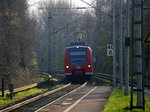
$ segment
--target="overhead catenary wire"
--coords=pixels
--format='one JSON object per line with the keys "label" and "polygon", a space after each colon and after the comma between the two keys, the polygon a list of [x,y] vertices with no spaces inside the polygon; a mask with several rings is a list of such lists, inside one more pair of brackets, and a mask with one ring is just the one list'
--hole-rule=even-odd
{"label": "overhead catenary wire", "polygon": [[112,15],[104,12],[104,11],[101,10],[95,7],[89,3],[83,0],[81,0],[82,2],[90,6],[100,12],[110,17],[112,17]]}
{"label": "overhead catenary wire", "polygon": [[73,24],[79,20],[81,18],[77,18],[77,19],[63,26],[52,33],[49,35],[52,36],[54,35],[63,29]]}

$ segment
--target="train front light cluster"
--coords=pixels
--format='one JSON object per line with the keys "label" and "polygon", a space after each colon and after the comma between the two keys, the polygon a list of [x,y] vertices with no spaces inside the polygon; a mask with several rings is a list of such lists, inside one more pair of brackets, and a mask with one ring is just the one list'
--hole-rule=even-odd
{"label": "train front light cluster", "polygon": [[92,65],[88,65],[88,68],[92,67],[90,66]]}
{"label": "train front light cluster", "polygon": [[69,67],[70,66],[66,66],[67,70]]}

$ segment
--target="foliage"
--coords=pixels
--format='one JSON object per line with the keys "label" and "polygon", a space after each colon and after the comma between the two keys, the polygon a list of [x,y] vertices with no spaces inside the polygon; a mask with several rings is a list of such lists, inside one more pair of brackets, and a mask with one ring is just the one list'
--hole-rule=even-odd
{"label": "foliage", "polygon": [[63,68],[64,52],[65,47],[68,46],[70,41],[72,41],[71,38],[74,38],[74,35],[71,35],[71,33],[74,33],[75,21],[78,17],[73,16],[77,14],[76,12],[69,9],[61,9],[64,8],[68,8],[71,6],[68,4],[69,3],[62,0],[58,1],[52,1],[42,2],[40,3],[43,8],[44,6],[44,10],[41,10],[40,15],[39,29],[37,29],[37,35],[39,35],[39,41],[37,42],[39,46],[37,46],[38,52],[37,50],[38,56],[38,64],[40,71],[60,70],[64,69]]}
{"label": "foliage", "polygon": [[[47,2],[41,2],[41,6],[46,10],[41,10],[40,15],[41,21],[39,22],[40,30],[41,31],[37,30],[38,35],[40,36],[39,39],[40,40],[38,53],[38,62],[40,71],[61,70],[63,70],[64,51],[67,46],[72,42],[74,42],[78,41],[78,38],[77,33],[79,32],[83,33],[81,41],[87,42],[85,43],[92,48],[93,52],[93,57],[95,57],[97,61],[94,64],[94,68],[96,71],[109,73],[106,71],[112,71],[111,68],[111,58],[106,56],[106,47],[108,43],[111,39],[110,38],[111,27],[109,24],[111,23],[110,18],[109,18],[101,13],[97,13],[100,11],[99,10],[103,10],[109,13],[110,11],[110,2],[108,2],[108,0],[99,2],[103,4],[103,6],[101,5],[95,6],[98,10],[88,10],[84,12],[78,10],[74,10],[70,8],[75,6],[71,6],[68,2],[63,1],[65,0],[61,0],[58,2],[51,1]],[[51,17],[52,18],[48,18],[50,13]],[[104,6],[107,6],[107,11],[106,9]],[[44,23],[44,27],[43,29],[43,25]]]}
{"label": "foliage", "polygon": [[41,81],[48,80],[49,79],[49,75],[47,74],[39,74],[40,80]]}
{"label": "foliage", "polygon": [[59,84],[59,80],[56,78],[48,78],[48,79],[38,83],[37,87],[40,88],[48,88],[55,85]]}
{"label": "foliage", "polygon": [[9,83],[13,83],[15,87],[22,86],[33,82],[34,81],[33,77],[36,69],[36,62],[35,43],[34,41],[35,37],[35,33],[34,35],[35,29],[35,20],[31,19],[27,14],[27,5],[26,0],[14,0],[16,1],[10,0],[1,0],[0,3],[0,53],[0,81],[2,77],[3,78],[5,79],[5,88],[7,88],[7,84]]}
{"label": "foliage", "polygon": [[[70,5],[68,1],[60,0],[57,1],[53,0],[41,2],[40,1],[39,6],[43,7],[43,10],[38,10],[37,14],[30,16],[28,15],[34,13],[28,13],[27,11],[29,7],[26,0],[1,0],[0,3],[0,79],[5,77],[5,88],[7,88],[7,84],[10,82],[14,84],[16,87],[24,85],[31,83],[36,80],[37,75],[35,75],[38,69],[45,72],[59,70],[63,70],[64,51],[67,46],[72,42],[78,41],[77,33],[79,32],[83,33],[81,41],[83,41],[92,48],[93,52],[93,57],[97,62],[93,62],[95,71],[99,72],[112,74],[112,57],[108,57],[106,54],[106,50],[107,44],[112,43],[111,32],[112,28],[111,24],[111,9],[112,9],[110,0],[96,0],[93,4],[94,8],[89,10],[83,11],[76,9],[71,8],[76,6],[71,3]],[[144,47],[145,57],[145,66],[144,72],[149,80],[150,68],[150,52],[149,46]],[[116,1],[116,31],[117,31],[116,35],[117,39],[116,40],[117,48],[116,50],[117,62],[119,61],[118,58],[119,53],[118,52],[118,41],[119,21],[118,15],[119,11],[118,9],[120,1]],[[150,25],[149,20],[150,14],[148,9],[144,13],[144,35],[146,35],[149,29]],[[126,13],[123,12],[123,31],[125,35],[125,19]],[[145,0],[143,4],[149,6],[150,2]],[[127,3],[123,0],[123,8],[125,9]]]}
{"label": "foliage", "polygon": [[96,23],[95,30],[94,32],[95,36],[94,40],[95,42],[94,46],[95,44],[93,51],[94,49],[94,55],[96,59],[96,63],[94,63],[95,65],[95,71],[97,72],[108,73],[112,73],[112,58],[107,56],[107,44],[111,44],[112,43],[111,34],[111,18],[107,15],[106,15],[103,13],[111,14],[110,8],[111,9],[110,1],[106,0],[105,1],[101,0],[97,0],[96,5]]}

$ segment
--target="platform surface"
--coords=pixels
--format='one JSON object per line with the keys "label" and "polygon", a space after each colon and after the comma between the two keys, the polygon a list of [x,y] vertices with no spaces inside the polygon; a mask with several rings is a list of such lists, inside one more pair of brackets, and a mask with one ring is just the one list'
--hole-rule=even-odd
{"label": "platform surface", "polygon": [[47,106],[38,112],[101,112],[103,110],[104,106],[108,99],[111,91],[111,89],[110,87],[94,86],[87,86],[78,91],[63,98],[52,104]]}

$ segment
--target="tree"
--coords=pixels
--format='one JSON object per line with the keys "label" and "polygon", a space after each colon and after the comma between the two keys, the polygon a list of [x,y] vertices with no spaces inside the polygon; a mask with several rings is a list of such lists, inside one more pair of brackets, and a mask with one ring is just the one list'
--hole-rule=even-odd
{"label": "tree", "polygon": [[[32,56],[33,58],[33,52],[35,52],[34,44],[35,44],[33,40],[35,38],[34,33],[34,29],[35,23],[27,14],[27,5],[26,0],[14,0],[16,1],[8,0],[2,0],[1,2],[0,0],[0,5],[2,6],[0,10],[1,10],[0,17],[0,27],[1,25],[0,34],[0,53],[1,51],[0,58],[0,73],[1,77],[5,78],[7,84],[11,82],[12,83],[16,86],[20,86],[29,83],[31,83],[33,78],[32,77],[32,69],[34,68],[29,67],[29,59],[30,61]],[[26,24],[29,23],[31,24]]]}
{"label": "tree", "polygon": [[37,35],[40,35],[39,39],[38,39],[40,43],[38,43],[39,47],[38,54],[38,59],[40,71],[45,71],[58,70],[63,69],[63,59],[64,51],[65,47],[69,45],[70,41],[72,41],[74,38],[74,34],[76,27],[76,23],[78,19],[77,12],[72,10],[68,2],[66,2],[62,0],[56,2],[52,1],[45,2],[40,3],[43,10],[39,12],[40,18],[39,24],[40,28],[40,31],[37,32]]}
{"label": "tree", "polygon": [[109,37],[111,37],[111,17],[108,15],[111,15],[111,2],[108,0],[97,0],[96,2],[96,6],[95,10],[96,14],[96,19],[95,36],[95,50],[94,50],[96,59],[96,63],[95,63],[96,65],[95,69],[97,72],[110,73],[111,73],[112,69],[111,71],[112,66],[111,62],[111,57],[106,56],[107,44],[112,43],[111,40],[113,40]]}

